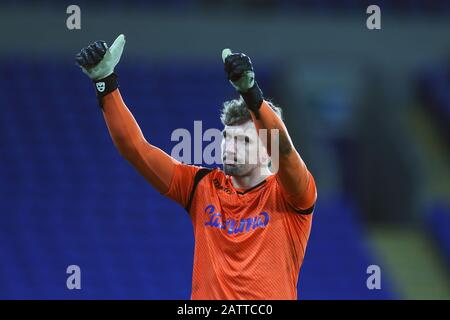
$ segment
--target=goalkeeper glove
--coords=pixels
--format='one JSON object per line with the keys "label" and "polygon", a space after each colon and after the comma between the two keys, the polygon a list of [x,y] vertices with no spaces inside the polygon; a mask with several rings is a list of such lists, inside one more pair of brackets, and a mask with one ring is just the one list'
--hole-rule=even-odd
{"label": "goalkeeper glove", "polygon": [[125,43],[125,36],[121,33],[113,43],[109,49],[105,41],[97,41],[84,48],[77,54],[75,59],[77,64],[81,67],[82,71],[93,80],[100,105],[102,105],[101,100],[102,97],[118,88],[117,76],[114,72],[114,69],[121,57]]}
{"label": "goalkeeper glove", "polygon": [[255,75],[251,61],[249,57],[242,53],[232,53],[230,49],[224,49],[222,52],[222,59],[224,63],[224,69],[230,82],[241,95],[249,109],[254,112],[258,118],[258,111],[263,101],[263,94],[255,80]]}

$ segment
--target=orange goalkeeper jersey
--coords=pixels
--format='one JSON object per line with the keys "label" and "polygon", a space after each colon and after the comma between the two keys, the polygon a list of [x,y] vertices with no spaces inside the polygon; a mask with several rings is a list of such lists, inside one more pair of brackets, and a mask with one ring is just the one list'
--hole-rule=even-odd
{"label": "orange goalkeeper jersey", "polygon": [[186,208],[193,222],[195,241],[195,246],[192,289],[191,299],[297,299],[297,285],[300,268],[302,264],[311,227],[313,210],[316,197],[316,188],[312,175],[308,172],[308,186],[302,198],[293,199],[283,192],[276,175],[270,176],[258,185],[244,191],[235,189],[229,176],[219,169],[212,170],[183,164],[176,164],[175,172],[166,195]]}

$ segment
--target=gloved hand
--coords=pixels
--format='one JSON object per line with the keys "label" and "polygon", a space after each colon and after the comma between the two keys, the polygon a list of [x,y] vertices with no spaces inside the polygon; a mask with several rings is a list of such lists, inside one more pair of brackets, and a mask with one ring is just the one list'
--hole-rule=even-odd
{"label": "gloved hand", "polygon": [[84,48],[77,54],[75,59],[77,64],[81,67],[82,71],[91,78],[94,82],[97,94],[101,103],[101,98],[107,94],[115,90],[118,86],[117,81],[117,77],[114,73],[114,69],[121,57],[125,43],[125,36],[121,33],[113,43],[109,49],[105,41],[97,41]]}
{"label": "gloved hand", "polygon": [[248,108],[256,113],[259,109],[263,101],[263,95],[255,79],[255,73],[250,58],[246,55],[242,53],[232,53],[230,49],[227,48],[222,51],[222,59],[224,63],[224,67],[227,77],[230,82],[241,95],[246,103]]}

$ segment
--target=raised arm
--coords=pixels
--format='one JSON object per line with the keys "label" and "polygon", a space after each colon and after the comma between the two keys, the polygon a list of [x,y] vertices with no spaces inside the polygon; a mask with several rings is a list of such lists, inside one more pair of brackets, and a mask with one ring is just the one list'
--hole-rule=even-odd
{"label": "raised arm", "polygon": [[156,189],[163,194],[167,192],[174,173],[175,167],[178,161],[170,156],[160,149],[147,142],[133,116],[123,101],[118,88],[116,90],[103,97],[103,113],[109,132],[114,143],[120,154]]}
{"label": "raised arm", "polygon": [[272,140],[271,136],[274,129],[278,130],[279,137],[278,164],[278,168],[277,175],[281,184],[287,193],[294,195],[300,195],[304,194],[309,182],[310,175],[305,164],[296,150],[289,135],[286,127],[283,122],[266,101],[263,101],[257,111],[251,111],[253,121],[257,130],[262,129],[267,129],[268,135],[266,148],[270,156],[272,148],[270,144]]}
{"label": "raised arm", "polygon": [[117,78],[114,72],[115,67],[119,61],[122,53],[125,42],[125,37],[121,34],[108,49],[105,41],[97,41],[82,50],[76,57],[77,62],[84,72],[93,80],[99,102],[112,139],[120,154],[132,164],[137,170],[149,183],[161,193],[165,194],[169,189],[176,167],[179,162],[158,148],[147,142],[133,116],[125,104],[118,89]]}
{"label": "raised arm", "polygon": [[317,196],[315,184],[314,180],[292,142],[286,127],[281,119],[263,98],[263,94],[255,80],[255,75],[252,64],[248,56],[241,53],[233,53],[228,49],[223,49],[222,56],[226,72],[231,83],[241,95],[250,111],[257,130],[262,129],[267,129],[268,136],[266,146],[269,156],[271,151],[271,138],[272,130],[277,129],[279,136],[278,165],[277,178],[289,201],[295,208],[306,213],[311,211]]}

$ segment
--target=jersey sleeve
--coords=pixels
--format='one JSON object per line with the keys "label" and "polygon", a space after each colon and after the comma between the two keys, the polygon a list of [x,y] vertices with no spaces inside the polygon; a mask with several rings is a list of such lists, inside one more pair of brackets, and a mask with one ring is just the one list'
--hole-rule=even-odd
{"label": "jersey sleeve", "polygon": [[197,166],[187,165],[182,163],[178,163],[175,167],[173,176],[170,183],[168,191],[164,195],[173,200],[179,204],[184,208],[186,208],[189,202],[189,199],[193,188],[196,175],[202,168]]}
{"label": "jersey sleeve", "polygon": [[[308,178],[307,186],[303,194],[299,195],[292,195],[280,188],[282,190],[283,196],[285,200],[294,211],[300,214],[309,214],[313,212],[316,200],[317,200],[317,191],[315,182],[314,178],[311,173],[307,170],[307,180]],[[278,176],[277,178],[278,185],[280,184]]]}

